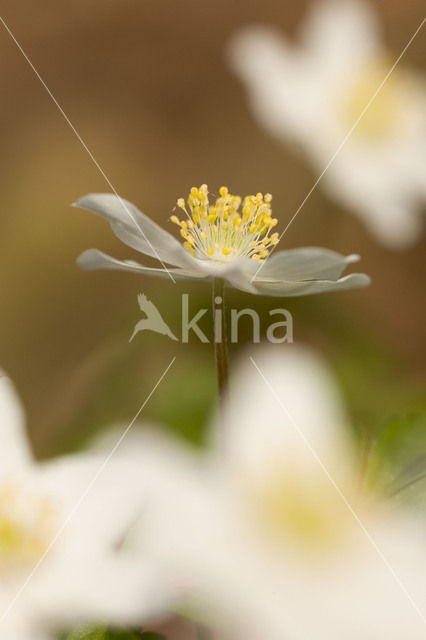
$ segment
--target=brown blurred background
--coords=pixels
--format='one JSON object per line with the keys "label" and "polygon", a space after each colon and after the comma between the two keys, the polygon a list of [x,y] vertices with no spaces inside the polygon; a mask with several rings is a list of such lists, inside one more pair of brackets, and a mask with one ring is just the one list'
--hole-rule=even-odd
{"label": "brown blurred background", "polygon": [[[154,300],[173,328],[179,329],[180,294],[189,287],[127,274],[108,272],[86,273],[78,271],[74,260],[82,250],[94,246],[121,258],[138,256],[115,238],[106,223],[90,214],[70,208],[70,203],[88,192],[110,189],[8,34],[0,24],[2,96],[1,102],[0,237],[0,364],[14,379],[26,406],[32,440],[39,456],[70,448],[105,423],[130,420],[174,354],[177,360],[143,414],[164,422],[194,441],[200,438],[201,426],[215,400],[215,380],[211,349],[194,339],[187,346],[174,343],[162,336],[141,334],[129,345],[128,339],[140,315],[135,297],[141,290]],[[38,2],[5,0],[2,16],[118,192],[174,233],[168,218],[178,196],[185,196],[191,186],[207,182],[214,192],[224,183],[235,193],[272,192],[275,213],[282,229],[317,178],[306,160],[291,148],[286,149],[258,129],[247,109],[243,89],[227,69],[223,52],[228,37],[237,26],[254,22],[277,25],[287,36],[294,34],[307,8],[308,2],[213,0],[203,2],[147,0]],[[362,254],[362,270],[373,276],[370,289],[284,302],[294,315],[295,339],[313,344],[330,359],[338,374],[357,428],[375,429],[395,413],[425,409],[426,320],[426,233],[415,249],[394,253],[378,246],[357,219],[326,198],[320,187],[313,193],[287,234],[284,246],[321,245],[346,253],[355,252]],[[378,0],[375,4],[382,18],[385,42],[399,54],[423,17],[423,1]],[[404,57],[404,64],[424,70],[426,61],[426,32],[424,28]],[[235,308],[253,304],[264,312],[278,303],[230,291],[229,300]],[[208,306],[210,295],[207,285],[191,285],[191,307]]]}

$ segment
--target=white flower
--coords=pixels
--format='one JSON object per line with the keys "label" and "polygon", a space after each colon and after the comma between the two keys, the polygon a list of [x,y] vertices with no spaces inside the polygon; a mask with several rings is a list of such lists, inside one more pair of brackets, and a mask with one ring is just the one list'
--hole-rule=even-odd
{"label": "white flower", "polygon": [[136,568],[131,551],[123,542],[126,533],[141,511],[141,469],[137,460],[119,454],[98,473],[106,455],[91,453],[67,456],[38,464],[33,458],[25,436],[23,411],[10,380],[0,371],[0,636],[8,640],[46,640],[54,637],[51,633],[79,621],[122,624],[145,621],[148,616],[158,613],[165,604],[166,594],[158,582],[154,566],[147,561]]}
{"label": "white flower", "polygon": [[359,493],[359,478],[346,420],[334,383],[324,365],[307,352],[291,347],[256,357],[256,363],[268,384],[251,365],[245,361],[224,420],[214,426],[219,449],[203,459],[191,458],[177,447],[158,445],[155,453],[157,478],[152,484],[158,491],[143,530],[143,543],[168,575],[194,588],[192,606],[239,638],[338,640],[424,638],[426,622],[415,606],[426,612],[424,577],[426,566],[426,545],[423,522],[392,506],[364,500]]}
{"label": "white flower", "polygon": [[252,293],[273,296],[296,296],[366,286],[370,281],[366,275],[357,273],[340,277],[346,266],[358,260],[359,256],[354,255],[344,256],[326,249],[310,247],[277,252],[266,260],[272,247],[278,243],[278,233],[270,233],[277,223],[271,212],[271,195],[258,193],[254,196],[247,196],[242,204],[240,197],[229,194],[226,187],[222,187],[214,205],[209,204],[207,184],[192,188],[186,204],[183,198],[178,198],[177,205],[184,213],[184,219],[180,221],[175,214],[170,218],[180,229],[183,245],[137,209],[134,205],[110,194],[91,194],[80,199],[75,205],[93,212],[108,220],[114,233],[127,245],[144,254],[156,258],[164,264],[175,265],[171,269],[145,267],[131,260],[120,261],[94,249],[87,250],[78,258],[78,264],[85,269],[115,269],[165,277],[188,280],[223,278],[236,288]]}
{"label": "white flower", "polygon": [[[273,29],[260,27],[247,28],[235,34],[230,44],[229,62],[247,88],[253,113],[261,123],[273,136],[300,144],[312,159],[319,173],[323,171],[386,76],[396,58],[388,55],[381,41],[379,27],[369,4],[352,0],[320,0],[313,4],[301,31],[298,46],[292,44]],[[360,217],[377,239],[392,248],[400,248],[412,243],[420,236],[422,229],[421,209],[426,197],[426,86],[424,77],[398,66],[388,78],[325,173],[322,183],[334,197]]]}

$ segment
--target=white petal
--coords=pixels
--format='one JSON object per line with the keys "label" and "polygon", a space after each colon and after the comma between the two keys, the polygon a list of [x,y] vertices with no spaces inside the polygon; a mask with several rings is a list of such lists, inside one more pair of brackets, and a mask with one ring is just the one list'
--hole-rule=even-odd
{"label": "white petal", "polygon": [[72,626],[80,622],[116,625],[144,625],[151,619],[164,614],[173,607],[175,597],[167,587],[166,581],[161,579],[160,574],[149,560],[142,563],[133,556],[121,557],[112,559],[98,553],[94,548],[91,553],[74,555],[51,564],[48,569],[36,585],[37,589],[33,597],[38,609],[38,615],[48,627],[57,627]]}
{"label": "white petal", "polygon": [[31,462],[32,456],[25,430],[25,414],[20,400],[10,379],[0,370],[0,475],[18,471],[28,466]]}
{"label": "white petal", "polygon": [[423,218],[421,208],[417,203],[406,201],[401,201],[395,194],[395,198],[392,202],[382,201],[378,201],[374,198],[371,198],[367,206],[360,215],[371,232],[377,239],[381,243],[394,250],[402,250],[414,245],[420,240],[424,226]]}
{"label": "white petal", "polygon": [[253,110],[267,131],[274,135],[296,137],[298,133],[303,136],[303,112],[307,105],[307,101],[300,100],[303,87],[304,71],[297,50],[293,47],[276,31],[270,28],[255,26],[241,29],[234,34],[229,44],[228,55],[230,66],[245,84],[249,92],[249,99]]}
{"label": "white petal", "polygon": [[259,264],[248,258],[241,258],[231,261],[222,263],[212,260],[201,260],[197,259],[197,264],[200,271],[210,278],[218,278],[223,279],[230,283],[235,288],[251,293],[256,293],[256,289],[251,282],[251,280]]}
{"label": "white petal", "polygon": [[224,455],[228,457],[230,466],[251,475],[268,473],[272,463],[278,461],[283,469],[294,464],[296,459],[304,460],[306,468],[320,474],[324,473],[312,454],[312,450],[316,452],[324,464],[336,473],[341,474],[341,464],[350,468],[351,460],[348,443],[347,422],[341,399],[332,376],[325,363],[312,352],[293,346],[275,346],[254,353],[252,362],[246,352],[235,375],[235,383],[222,426],[217,425],[216,429],[223,440]]}
{"label": "white petal", "polygon": [[[121,456],[117,453],[107,464],[107,453],[89,453],[65,456],[40,464],[33,478],[33,483],[43,492],[54,497],[61,514],[73,513],[70,529],[74,540],[81,539],[83,544],[89,533],[105,548],[115,544],[138,513],[142,499],[137,485],[143,477],[141,467],[126,456]],[[85,496],[80,505],[80,497]],[[74,509],[78,503],[78,509]]]}
{"label": "white petal", "polygon": [[324,280],[300,281],[301,282],[280,280],[263,282],[259,281],[254,282],[257,292],[261,295],[266,295],[280,297],[291,297],[338,291],[354,288],[369,286],[371,280],[367,275],[363,274],[354,273],[341,278],[336,281]]}
{"label": "white petal", "polygon": [[161,261],[182,267],[193,265],[193,259],[185,250],[180,242],[140,211],[131,203],[113,194],[90,194],[80,199],[73,205],[93,212],[106,219],[110,224],[113,231],[125,244],[146,255],[156,258]]}
{"label": "white petal", "polygon": [[166,278],[170,278],[171,273],[175,279],[183,279],[187,280],[198,279],[205,277],[203,273],[186,269],[175,269],[171,268],[167,270],[163,268],[156,268],[146,267],[132,260],[119,260],[108,255],[97,249],[90,249],[83,252],[77,260],[77,264],[82,268],[89,271],[101,269],[108,269],[124,271],[149,275]]}
{"label": "white petal", "polygon": [[365,59],[375,54],[380,47],[378,22],[371,8],[366,2],[357,0],[321,0],[312,5],[306,20],[303,24],[301,36],[301,44],[312,57],[313,62],[318,64],[323,72],[335,74],[344,71],[349,72],[349,67],[354,64],[358,65]]}
{"label": "white petal", "polygon": [[146,507],[155,497],[151,476],[147,469],[149,458],[142,456],[140,451],[130,453],[117,451],[111,459],[107,460],[109,451],[68,456],[45,463],[33,475],[32,486],[52,498],[60,516],[57,529],[60,534],[38,573],[35,597],[44,616],[50,620],[77,620],[106,621],[112,623],[139,623],[164,610],[174,596],[149,556],[137,563],[128,536],[137,521],[144,513]]}
{"label": "white petal", "polygon": [[[37,619],[36,611],[29,607],[27,602],[23,603],[18,600],[16,603],[1,623],[1,627],[2,637],[8,640],[52,640],[52,636],[44,630]],[[3,612],[10,603],[10,600],[2,608]],[[16,594],[11,594],[10,599],[12,598]]]}
{"label": "white petal", "polygon": [[356,255],[343,256],[336,252],[326,249],[314,247],[306,247],[274,252],[263,264],[257,274],[255,281],[270,278],[294,281],[321,279],[334,280],[338,279],[348,264],[355,263],[360,257]]}

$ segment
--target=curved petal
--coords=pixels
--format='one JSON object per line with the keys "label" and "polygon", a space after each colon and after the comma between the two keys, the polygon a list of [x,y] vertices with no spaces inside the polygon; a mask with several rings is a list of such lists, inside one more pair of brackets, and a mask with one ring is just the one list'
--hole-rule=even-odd
{"label": "curved petal", "polygon": [[354,0],[323,0],[313,4],[301,31],[301,44],[312,57],[316,64],[320,65],[324,73],[334,73],[347,70],[349,65],[361,63],[363,59],[374,54],[380,47],[378,22],[369,5],[365,2]]}
{"label": "curved petal", "polygon": [[161,261],[181,267],[193,265],[193,259],[185,250],[180,242],[170,234],[164,230],[152,220],[141,212],[131,203],[113,194],[89,194],[79,199],[73,206],[89,210],[107,220],[110,224],[113,231],[121,241],[136,250],[146,255],[156,258]]}
{"label": "curved petal", "polygon": [[25,431],[25,417],[22,405],[11,381],[0,369],[0,475],[18,471],[28,466],[31,462],[32,456]]}
{"label": "curved petal", "polygon": [[259,280],[254,282],[257,293],[261,295],[266,295],[278,297],[292,297],[337,291],[360,287],[364,287],[370,285],[371,279],[365,274],[354,273],[346,276],[335,281],[328,280],[296,281],[289,281],[281,280],[260,282]]}
{"label": "curved petal", "polygon": [[258,275],[254,281],[270,278],[295,281],[319,279],[336,280],[340,277],[346,266],[359,260],[359,256],[354,254],[348,256],[344,256],[331,250],[317,247],[303,247],[277,252],[273,254],[266,260],[258,271]]}
{"label": "curved petal", "polygon": [[119,260],[108,255],[97,249],[90,249],[83,252],[76,261],[81,268],[89,271],[101,269],[106,269],[117,270],[169,278],[171,273],[175,279],[182,279],[187,280],[198,279],[206,277],[201,273],[194,271],[182,269],[167,269],[146,267],[132,260]]}

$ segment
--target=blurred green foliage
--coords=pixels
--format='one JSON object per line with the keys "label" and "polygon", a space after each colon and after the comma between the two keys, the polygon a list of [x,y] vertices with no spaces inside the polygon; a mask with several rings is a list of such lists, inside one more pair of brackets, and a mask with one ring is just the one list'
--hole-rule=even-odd
{"label": "blurred green foliage", "polygon": [[84,625],[78,627],[70,633],[64,636],[62,640],[167,640],[163,635],[153,632],[145,632],[136,630],[132,631],[123,629],[113,629],[102,627],[96,627]]}
{"label": "blurred green foliage", "polygon": [[419,490],[422,494],[421,499],[422,503],[426,505],[423,481],[426,477],[426,412],[396,417],[387,424],[372,445],[370,452],[367,477],[368,485],[382,492],[385,496],[392,497],[396,496],[404,501],[412,501],[414,497],[419,498]]}

